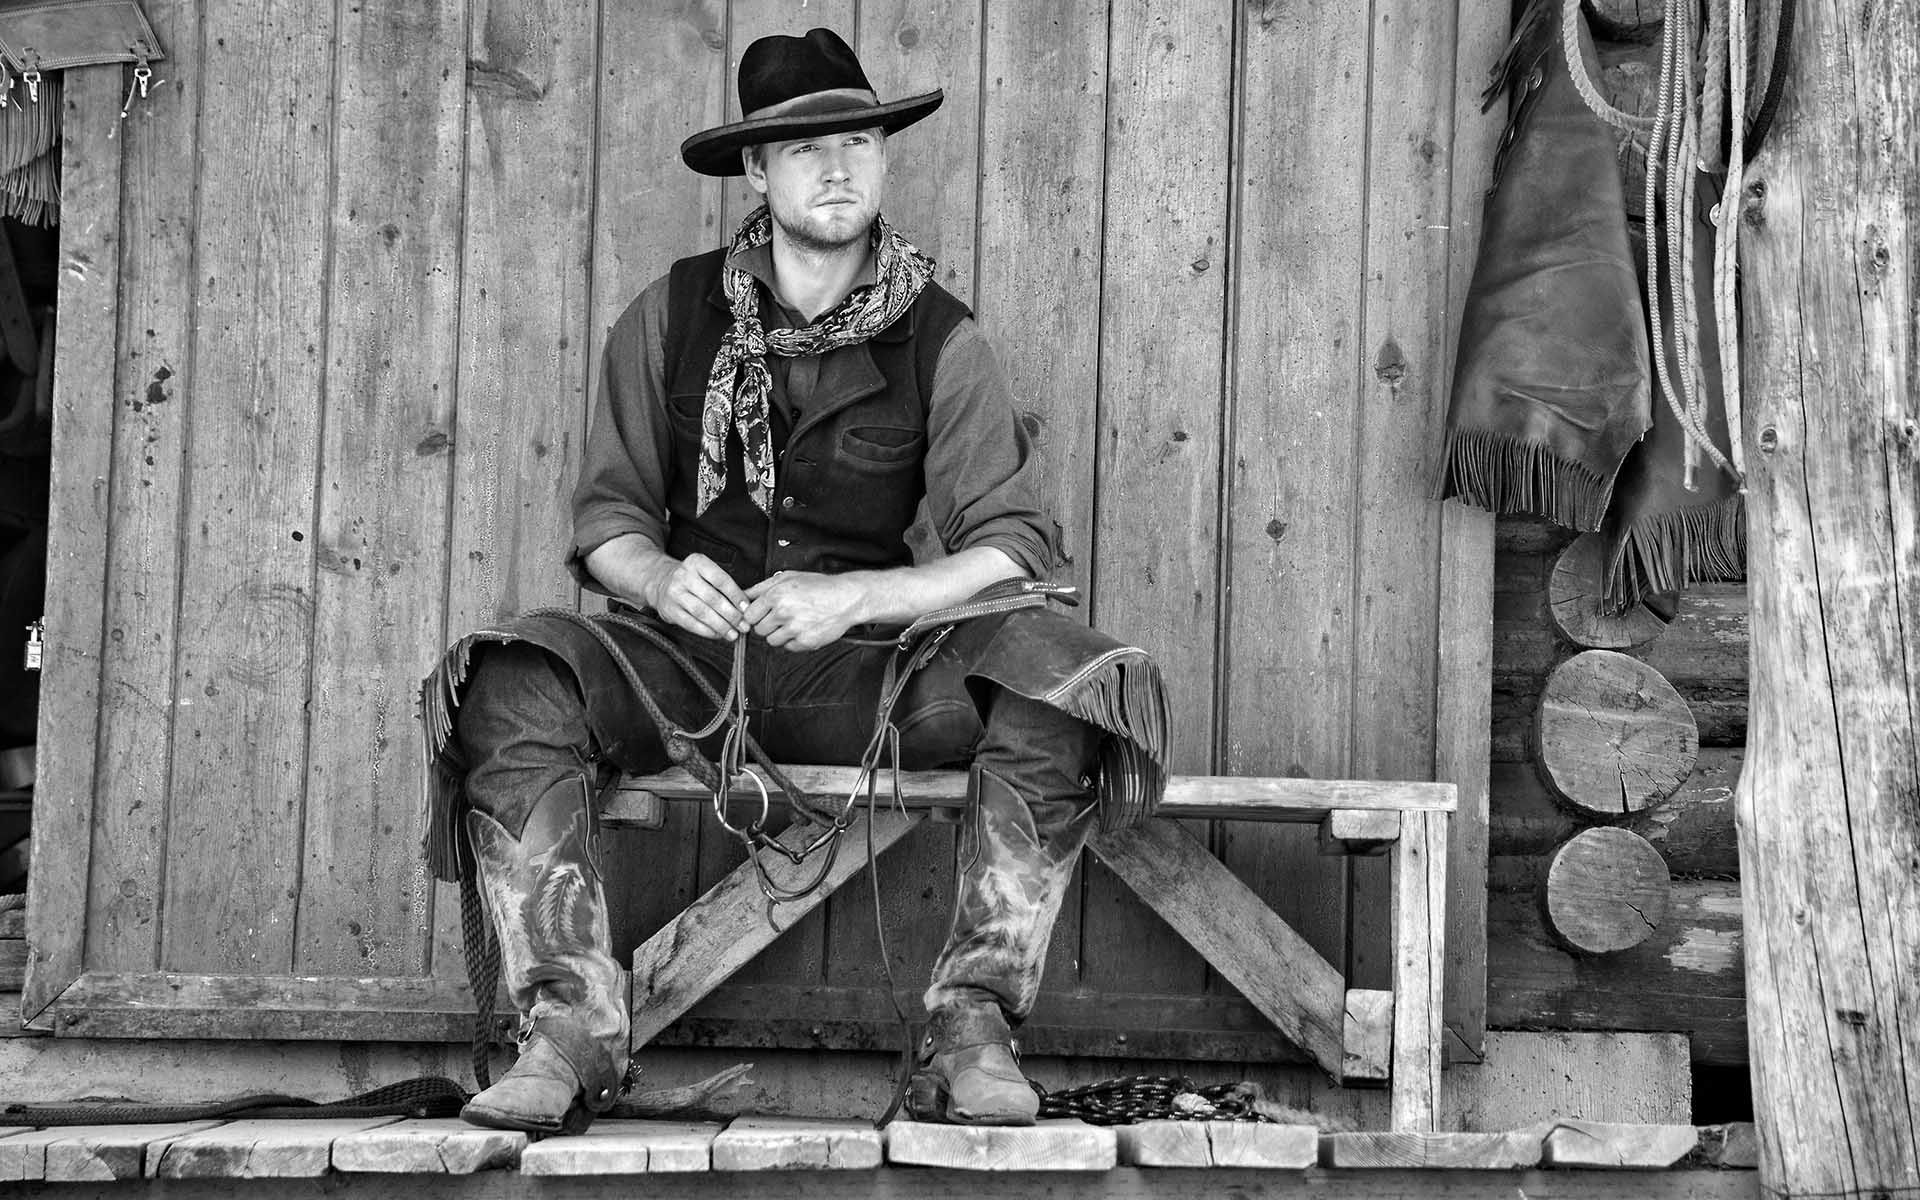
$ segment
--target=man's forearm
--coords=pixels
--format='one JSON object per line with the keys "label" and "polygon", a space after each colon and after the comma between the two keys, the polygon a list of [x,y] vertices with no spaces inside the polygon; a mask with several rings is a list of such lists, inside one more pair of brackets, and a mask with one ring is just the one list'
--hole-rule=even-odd
{"label": "man's forearm", "polygon": [[608,540],[587,554],[584,561],[588,573],[612,595],[638,607],[651,607],[655,584],[661,573],[672,568],[675,561],[644,534],[628,533]]}
{"label": "man's forearm", "polygon": [[975,547],[922,565],[884,570],[855,572],[846,577],[859,583],[864,593],[858,623],[904,624],[935,610],[958,604],[984,587],[1001,580],[1026,577],[1027,572],[996,547]]}

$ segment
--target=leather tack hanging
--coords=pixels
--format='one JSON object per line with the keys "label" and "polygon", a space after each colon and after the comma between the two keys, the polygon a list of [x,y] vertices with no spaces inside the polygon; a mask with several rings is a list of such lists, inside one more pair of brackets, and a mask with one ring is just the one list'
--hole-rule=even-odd
{"label": "leather tack hanging", "polygon": [[12,89],[16,78],[25,86],[25,103],[40,104],[44,73],[71,67],[121,62],[136,63],[136,83],[142,70],[150,74],[149,63],[164,57],[157,37],[136,0],[28,0],[0,7],[0,105],[22,102]]}

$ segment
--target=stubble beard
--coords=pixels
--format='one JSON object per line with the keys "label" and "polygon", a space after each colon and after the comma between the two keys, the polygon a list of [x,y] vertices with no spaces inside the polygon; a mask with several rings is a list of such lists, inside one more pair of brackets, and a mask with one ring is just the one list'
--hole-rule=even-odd
{"label": "stubble beard", "polygon": [[781,230],[787,242],[796,249],[809,254],[832,254],[869,239],[874,220],[877,215],[877,208],[863,204],[857,207],[861,218],[848,227],[848,232],[841,234],[835,227],[839,222],[831,222],[808,209],[796,216],[769,209],[773,220]]}

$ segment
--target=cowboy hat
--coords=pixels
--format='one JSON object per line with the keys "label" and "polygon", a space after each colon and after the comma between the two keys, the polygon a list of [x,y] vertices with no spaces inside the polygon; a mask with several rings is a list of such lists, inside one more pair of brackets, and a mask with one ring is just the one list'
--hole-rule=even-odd
{"label": "cowboy hat", "polygon": [[742,56],[737,87],[744,119],[697,133],[682,142],[681,157],[694,171],[711,176],[743,175],[741,147],[876,126],[891,134],[926,117],[943,102],[941,89],[884,104],[879,103],[853,51],[837,34],[826,28],[812,28],[802,37],[775,35],[754,40]]}

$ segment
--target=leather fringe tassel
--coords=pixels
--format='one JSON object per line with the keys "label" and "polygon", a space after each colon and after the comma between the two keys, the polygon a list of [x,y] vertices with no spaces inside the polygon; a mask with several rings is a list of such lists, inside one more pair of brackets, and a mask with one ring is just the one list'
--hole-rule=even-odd
{"label": "leather fringe tassel", "polygon": [[60,157],[58,151],[61,103],[60,73],[48,72],[41,80],[38,102],[26,100],[26,89],[15,79],[10,103],[0,110],[0,214],[34,226],[50,227],[58,223]]}
{"label": "leather fringe tassel", "polygon": [[1697,582],[1736,582],[1746,578],[1746,523],[1743,497],[1737,495],[1721,502],[1656,513],[1629,527],[1608,570],[1604,596],[1607,609],[1620,612],[1650,595],[1681,590]]}
{"label": "leather fringe tassel", "polygon": [[1502,433],[1451,430],[1446,440],[1444,469],[1439,498],[1455,498],[1498,514],[1521,513],[1540,515],[1561,526],[1587,532],[1599,530],[1611,496],[1612,482],[1596,475],[1578,463],[1557,456],[1549,447]]}
{"label": "leather fringe tassel", "polygon": [[1553,11],[1544,4],[1534,3],[1529,5],[1514,27],[1508,43],[1500,58],[1491,69],[1488,85],[1481,94],[1482,112],[1488,111],[1524,74],[1537,50],[1529,44]]}
{"label": "leather fringe tassel", "polygon": [[1165,790],[1170,756],[1170,714],[1160,667],[1142,650],[1127,648],[1110,652],[1048,696],[1045,702],[1112,735],[1101,742],[1095,791],[1100,803],[1100,825],[1103,830],[1132,828],[1152,817]]}
{"label": "leather fringe tassel", "polygon": [[467,835],[465,817],[468,806],[464,792],[465,765],[452,741],[454,714],[470,669],[473,646],[483,642],[503,643],[515,640],[509,633],[481,629],[456,640],[422,682],[419,709],[424,751],[423,804],[427,815],[423,850],[429,870],[436,879],[451,883],[473,878],[474,856]]}

